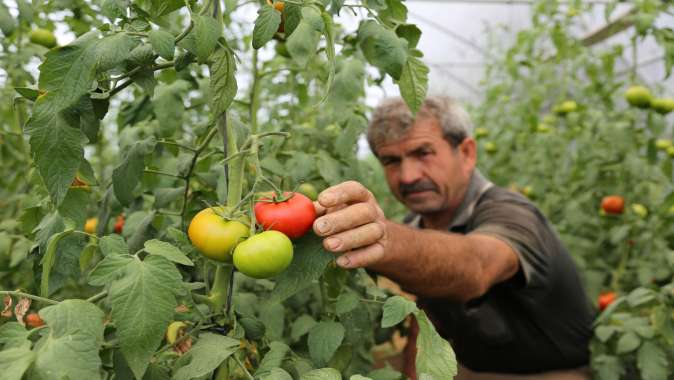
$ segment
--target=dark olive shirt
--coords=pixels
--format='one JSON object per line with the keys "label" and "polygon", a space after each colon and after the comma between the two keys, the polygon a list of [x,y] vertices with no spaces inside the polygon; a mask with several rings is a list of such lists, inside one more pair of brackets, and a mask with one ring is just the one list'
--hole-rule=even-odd
{"label": "dark olive shirt", "polygon": [[[429,315],[441,335],[451,341],[459,362],[473,371],[521,374],[573,368],[587,365],[589,360],[588,348],[595,313],[583,288],[576,268],[568,252],[548,221],[530,201],[521,195],[493,185],[482,177],[476,169],[473,175],[466,195],[449,229],[450,232],[465,234],[474,233],[486,234],[502,240],[513,248],[519,258],[520,270],[513,278],[494,286],[484,295],[465,304],[437,298],[419,298],[418,303]],[[407,224],[421,229],[419,215],[408,215]]]}

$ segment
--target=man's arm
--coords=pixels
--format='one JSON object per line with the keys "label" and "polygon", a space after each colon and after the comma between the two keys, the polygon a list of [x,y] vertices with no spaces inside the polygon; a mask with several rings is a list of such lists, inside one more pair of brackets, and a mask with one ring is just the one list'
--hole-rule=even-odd
{"label": "man's arm", "polygon": [[359,183],[351,181],[331,187],[320,194],[316,207],[319,215],[326,214],[315,220],[314,229],[319,236],[325,237],[324,246],[329,251],[342,254],[337,261],[340,266],[348,268],[367,267],[397,282],[405,289],[418,295],[429,297],[446,297],[464,302],[481,296],[492,286],[513,276],[519,268],[518,257],[510,245],[496,238],[478,233],[465,235],[429,230],[417,230],[386,220],[382,211],[371,193]]}

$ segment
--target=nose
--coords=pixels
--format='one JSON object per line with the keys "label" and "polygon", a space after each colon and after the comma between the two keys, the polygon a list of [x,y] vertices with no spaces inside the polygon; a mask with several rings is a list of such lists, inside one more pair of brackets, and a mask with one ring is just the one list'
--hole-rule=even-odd
{"label": "nose", "polygon": [[400,182],[404,184],[411,184],[416,182],[422,178],[422,169],[421,164],[415,161],[407,159],[403,159],[401,163]]}

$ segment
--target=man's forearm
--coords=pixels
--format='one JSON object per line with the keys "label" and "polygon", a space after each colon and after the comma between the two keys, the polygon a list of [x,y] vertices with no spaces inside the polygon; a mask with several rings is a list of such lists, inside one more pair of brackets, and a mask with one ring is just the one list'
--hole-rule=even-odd
{"label": "man's forearm", "polygon": [[433,297],[446,297],[462,301],[466,301],[481,295],[485,291],[482,279],[483,268],[478,246],[469,236],[437,231],[412,229],[406,226],[389,221],[387,226],[388,232],[388,241],[385,251],[384,258],[369,268],[399,283],[404,289],[420,296]]}

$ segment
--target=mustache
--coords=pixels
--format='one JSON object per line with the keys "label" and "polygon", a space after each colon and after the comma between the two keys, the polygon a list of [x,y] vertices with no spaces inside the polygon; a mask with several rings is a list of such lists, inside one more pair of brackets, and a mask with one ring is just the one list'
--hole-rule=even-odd
{"label": "mustache", "polygon": [[418,192],[423,191],[431,191],[438,192],[438,188],[433,182],[429,181],[419,181],[409,184],[400,184],[399,190],[402,196],[406,196],[410,193]]}

